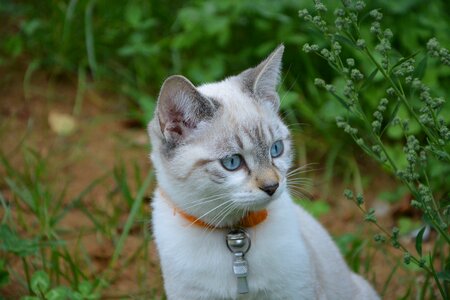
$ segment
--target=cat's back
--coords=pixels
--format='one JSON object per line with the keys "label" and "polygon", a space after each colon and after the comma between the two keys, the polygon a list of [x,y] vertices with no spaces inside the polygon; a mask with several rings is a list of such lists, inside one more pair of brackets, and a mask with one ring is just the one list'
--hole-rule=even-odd
{"label": "cat's back", "polygon": [[323,226],[301,207],[297,207],[296,211],[300,225],[301,234],[307,248],[316,271],[317,281],[321,283],[319,289],[324,295],[324,299],[357,299],[374,300],[379,299],[374,289],[363,279],[358,275],[350,271],[343,258],[339,250],[328,233]]}

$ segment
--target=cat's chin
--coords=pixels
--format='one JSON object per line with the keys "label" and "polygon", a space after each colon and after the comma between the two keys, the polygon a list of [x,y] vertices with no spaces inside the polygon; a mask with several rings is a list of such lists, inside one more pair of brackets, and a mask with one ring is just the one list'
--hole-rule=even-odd
{"label": "cat's chin", "polygon": [[258,211],[267,208],[268,205],[272,202],[277,200],[278,196],[274,195],[274,196],[267,197],[256,199],[250,199],[242,200],[238,202],[236,202],[237,205],[243,209],[241,210],[250,211]]}
{"label": "cat's chin", "polygon": [[284,187],[280,187],[272,196],[270,196],[261,193],[259,196],[255,196],[255,194],[239,194],[235,195],[235,204],[243,210],[248,211],[258,211],[266,208],[271,203],[277,200],[282,194],[284,190]]}

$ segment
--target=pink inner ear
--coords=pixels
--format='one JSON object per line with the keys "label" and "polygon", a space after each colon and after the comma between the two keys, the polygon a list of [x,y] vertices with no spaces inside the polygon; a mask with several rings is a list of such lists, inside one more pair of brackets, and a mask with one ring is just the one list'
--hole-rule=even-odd
{"label": "pink inner ear", "polygon": [[166,126],[165,130],[176,133],[177,134],[181,136],[183,132],[181,127],[180,127],[179,123],[170,123]]}
{"label": "pink inner ear", "polygon": [[168,131],[173,132],[181,136],[183,132],[181,125],[183,124],[183,113],[179,111],[172,108],[168,112],[167,116],[166,117],[166,123],[162,125],[164,126],[164,130]]}
{"label": "pink inner ear", "polygon": [[184,129],[187,128],[191,129],[196,127],[196,125],[194,121],[186,119],[185,118],[184,114],[180,111],[175,109],[170,109],[165,117],[165,122],[162,122],[160,117],[160,125],[163,131],[167,131],[178,135],[182,137]]}

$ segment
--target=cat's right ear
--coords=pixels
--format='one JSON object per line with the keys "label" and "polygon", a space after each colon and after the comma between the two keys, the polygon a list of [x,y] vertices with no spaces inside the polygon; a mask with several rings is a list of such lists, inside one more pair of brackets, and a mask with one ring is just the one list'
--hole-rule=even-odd
{"label": "cat's right ear", "polygon": [[179,75],[170,76],[163,84],[158,99],[156,115],[158,118],[161,132],[167,142],[176,144],[192,132],[201,121],[209,120],[213,117],[219,106],[217,102],[201,94],[187,78]]}
{"label": "cat's right ear", "polygon": [[248,91],[254,95],[258,102],[264,105],[267,105],[274,110],[278,111],[280,100],[276,88],[279,83],[283,52],[284,52],[284,45],[281,44],[263,61],[255,67],[246,70],[239,75],[241,79],[244,89]]}

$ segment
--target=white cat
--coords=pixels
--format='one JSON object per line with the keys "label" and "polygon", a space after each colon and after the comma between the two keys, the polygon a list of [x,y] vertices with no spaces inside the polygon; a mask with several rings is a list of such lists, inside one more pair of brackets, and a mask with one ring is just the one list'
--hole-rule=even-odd
{"label": "white cat", "polygon": [[[196,87],[183,76],[171,76],[164,83],[161,89],[154,118],[148,127],[152,145],[151,157],[156,172],[158,184],[153,201],[153,227],[155,240],[160,257],[166,293],[170,300],[220,299],[379,299],[372,287],[363,279],[349,270],[333,241],[321,225],[291,200],[286,180],[292,159],[290,133],[277,114],[280,102],[276,89],[278,83],[284,47],[281,45],[265,60],[257,66],[222,81]],[[236,235],[238,245],[227,247],[227,233],[237,228],[245,229]]]}

